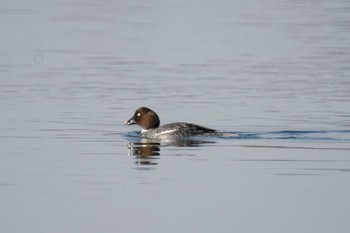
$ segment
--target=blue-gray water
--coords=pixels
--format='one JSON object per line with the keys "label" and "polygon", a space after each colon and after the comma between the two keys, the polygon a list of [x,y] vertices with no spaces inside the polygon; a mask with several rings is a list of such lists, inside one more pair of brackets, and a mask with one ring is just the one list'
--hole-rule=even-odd
{"label": "blue-gray water", "polygon": [[[350,5],[350,1],[252,1],[235,0],[231,1],[105,1],[4,0],[0,5],[0,231],[5,233],[70,232],[196,232],[345,233],[350,231]],[[181,121],[192,122],[227,132],[240,132],[239,138],[206,138],[206,143],[171,145],[143,144],[133,137],[139,127],[122,125],[140,105],[150,107],[158,113],[162,123]]]}

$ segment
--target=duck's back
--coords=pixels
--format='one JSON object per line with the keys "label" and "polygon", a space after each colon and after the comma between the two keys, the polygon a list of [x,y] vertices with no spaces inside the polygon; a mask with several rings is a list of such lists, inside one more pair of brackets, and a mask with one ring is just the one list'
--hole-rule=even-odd
{"label": "duck's back", "polygon": [[161,126],[155,129],[153,129],[142,132],[142,136],[149,138],[166,139],[172,140],[177,139],[189,137],[199,135],[212,135],[218,132],[215,130],[191,123],[178,122],[176,123],[172,123]]}

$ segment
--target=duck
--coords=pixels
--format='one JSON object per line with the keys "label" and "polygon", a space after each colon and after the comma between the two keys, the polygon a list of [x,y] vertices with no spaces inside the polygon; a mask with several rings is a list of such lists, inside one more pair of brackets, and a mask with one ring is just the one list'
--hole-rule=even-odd
{"label": "duck", "polygon": [[160,126],[160,121],[159,117],[156,112],[151,109],[147,107],[139,107],[134,113],[132,117],[128,120],[123,123],[126,125],[131,125],[138,124],[142,129],[139,135],[143,138],[155,139],[166,140],[174,140],[183,139],[196,136],[217,136],[221,134],[217,130],[191,123],[182,122],[178,122],[167,124]]}

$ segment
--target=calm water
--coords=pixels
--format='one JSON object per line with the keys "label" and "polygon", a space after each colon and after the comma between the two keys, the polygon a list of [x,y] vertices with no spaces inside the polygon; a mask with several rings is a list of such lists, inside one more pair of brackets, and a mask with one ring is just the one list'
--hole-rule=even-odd
{"label": "calm water", "polygon": [[[185,1],[99,1],[7,0],[0,3],[0,143],[0,232],[153,232],[289,232],[346,233],[350,231],[350,26],[350,1]],[[121,125],[140,106],[152,107],[160,116],[162,122],[187,121],[228,132],[240,132],[239,138],[206,138],[204,142],[177,144],[146,144],[134,137],[139,127]]]}

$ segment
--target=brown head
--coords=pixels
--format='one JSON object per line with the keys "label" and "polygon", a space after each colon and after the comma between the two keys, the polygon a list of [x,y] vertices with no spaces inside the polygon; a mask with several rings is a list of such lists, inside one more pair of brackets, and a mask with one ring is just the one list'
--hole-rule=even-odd
{"label": "brown head", "polygon": [[150,109],[146,107],[141,107],[137,109],[134,114],[129,120],[124,122],[124,124],[129,125],[137,124],[146,130],[151,129],[158,128],[160,124],[160,121],[158,116],[155,112]]}

